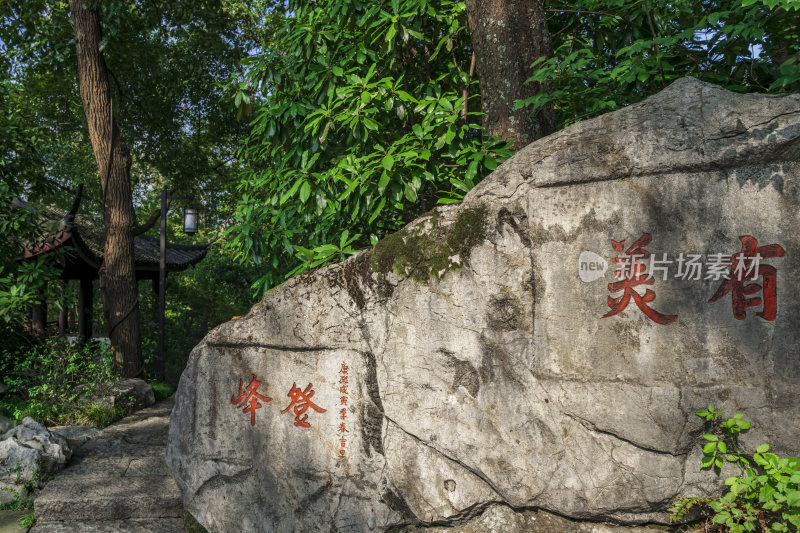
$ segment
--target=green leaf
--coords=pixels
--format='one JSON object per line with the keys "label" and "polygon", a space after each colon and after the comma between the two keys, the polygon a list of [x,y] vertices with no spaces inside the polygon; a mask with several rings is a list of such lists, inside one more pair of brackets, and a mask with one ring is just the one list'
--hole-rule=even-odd
{"label": "green leaf", "polygon": [[378,182],[378,188],[380,193],[384,192],[383,191],[389,183],[390,181],[390,177],[388,173],[384,170],[382,173],[380,178]]}
{"label": "green leaf", "polygon": [[793,507],[800,507],[800,490],[793,490],[787,494],[786,498],[786,502],[788,506]]}
{"label": "green leaf", "polygon": [[379,129],[379,124],[374,120],[368,117],[363,117],[362,121],[365,127],[371,130],[376,131]]}
{"label": "green leaf", "polygon": [[[370,217],[368,222],[371,224],[379,215],[382,211],[386,203],[386,197],[382,197]],[[375,244],[374,242],[373,245]]]}
{"label": "green leaf", "polygon": [[396,34],[397,30],[395,25],[391,25],[386,35],[385,40],[388,42],[392,40]]}
{"label": "green leaf", "polygon": [[395,161],[393,156],[390,154],[388,154],[382,158],[381,164],[387,171],[392,169],[393,166]]}
{"label": "green leaf", "polygon": [[406,184],[404,188],[404,194],[407,199],[411,202],[416,202],[417,199],[417,195],[413,188],[412,188],[410,184]]}
{"label": "green leaf", "polygon": [[310,184],[306,181],[304,181],[300,189],[300,199],[302,203],[305,203],[308,199],[310,195],[311,189]]}

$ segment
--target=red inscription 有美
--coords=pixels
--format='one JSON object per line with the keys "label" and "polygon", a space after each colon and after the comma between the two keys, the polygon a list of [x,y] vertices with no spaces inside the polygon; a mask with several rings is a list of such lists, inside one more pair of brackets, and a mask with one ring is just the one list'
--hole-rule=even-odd
{"label": "red inscription \u6709\u7f8e", "polygon": [[326,409],[322,409],[310,400],[314,395],[313,386],[310,382],[306,389],[302,390],[296,386],[296,381],[287,395],[291,400],[288,406],[280,412],[283,414],[287,412],[293,407],[295,415],[295,420],[294,425],[297,426],[309,428],[311,424],[307,421],[308,415],[305,413],[309,407],[320,413],[326,412]]}
{"label": "red inscription \u6709\u7f8e", "polygon": [[672,323],[678,316],[663,314],[649,307],[648,304],[656,299],[655,291],[647,288],[644,295],[639,294],[634,288],[640,285],[650,285],[654,284],[654,278],[646,272],[647,266],[641,261],[650,257],[650,252],[644,248],[653,240],[651,234],[644,233],[622,254],[627,238],[621,241],[611,240],[613,249],[620,254],[612,260],[618,265],[615,274],[619,280],[608,284],[609,293],[623,292],[617,298],[607,297],[607,303],[611,310],[600,318],[607,318],[618,314],[626,308],[632,298],[638,308],[649,318],[658,324],[667,325]]}
{"label": "red inscription \u6709\u7f8e", "polygon": [[257,390],[261,383],[257,380],[255,375],[253,375],[250,383],[243,392],[243,380],[240,379],[238,397],[233,395],[230,402],[238,408],[244,406],[244,413],[250,413],[251,417],[251,426],[255,426],[255,410],[263,407],[259,400],[268,403],[273,399],[258,394]]}
{"label": "red inscription \u6709\u7f8e", "polygon": [[[730,275],[728,279],[722,283],[708,302],[712,303],[719,300],[730,292],[732,297],[733,315],[738,320],[745,320],[747,308],[763,305],[762,310],[755,314],[768,321],[773,321],[777,315],[777,269],[773,266],[760,264],[761,259],[780,258],[785,256],[785,249],[777,244],[758,246],[757,240],[749,235],[739,236],[742,245],[741,252],[733,257],[729,267]],[[763,278],[763,284],[745,282],[754,281],[759,277]],[[753,296],[761,292],[763,297]],[[749,274],[753,274],[750,279],[746,279]]]}

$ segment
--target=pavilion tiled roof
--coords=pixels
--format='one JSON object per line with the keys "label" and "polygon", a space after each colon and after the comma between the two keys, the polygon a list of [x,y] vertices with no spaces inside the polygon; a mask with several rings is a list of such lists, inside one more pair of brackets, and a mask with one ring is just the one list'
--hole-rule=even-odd
{"label": "pavilion tiled roof", "polygon": [[[69,211],[52,207],[43,207],[36,210],[41,218],[41,232],[34,243],[28,246],[25,252],[25,257],[32,257],[71,241],[88,263],[97,268],[102,264],[105,236],[102,221],[94,217],[75,213],[80,198],[76,198],[73,209]],[[207,252],[208,244],[190,245],[166,243],[166,271],[181,271],[197,263],[204,258]],[[143,234],[134,238],[135,265],[137,270],[159,270],[159,240],[154,236]],[[21,207],[31,208],[20,202],[16,203]]]}

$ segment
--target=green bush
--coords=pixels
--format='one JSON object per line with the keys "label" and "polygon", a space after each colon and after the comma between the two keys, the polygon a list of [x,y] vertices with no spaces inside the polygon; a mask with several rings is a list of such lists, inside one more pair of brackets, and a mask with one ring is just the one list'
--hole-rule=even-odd
{"label": "green bush", "polygon": [[0,352],[0,376],[9,389],[7,397],[0,401],[0,409],[17,422],[28,416],[47,424],[91,424],[103,426],[125,414],[124,407],[105,405],[100,399],[111,395],[113,387],[119,380],[110,351],[105,345],[90,343],[82,345],[70,343],[64,340],[46,340],[12,353],[6,350]]}
{"label": "green bush", "polygon": [[20,527],[27,529],[31,528],[36,523],[36,519],[34,513],[29,513],[21,516],[18,523],[19,523]]}
{"label": "green bush", "polygon": [[707,409],[699,411],[697,415],[705,419],[710,429],[703,436],[706,441],[703,448],[704,456],[701,462],[701,469],[721,469],[725,461],[736,464],[741,470],[741,475],[727,478],[724,483],[731,489],[719,499],[691,497],[678,499],[670,510],[673,522],[683,519],[691,509],[700,509],[706,518],[703,531],[741,533],[754,531],[773,532],[800,531],[800,460],[794,457],[782,458],[769,451],[769,444],[758,445],[754,454],[746,454],[739,449],[738,434],[750,428],[751,424],[743,420],[741,413],[725,420],[722,412],[709,405]]}
{"label": "green bush", "polygon": [[151,382],[150,384],[153,390],[156,402],[161,401],[171,396],[177,389],[171,385],[167,383],[159,382]]}

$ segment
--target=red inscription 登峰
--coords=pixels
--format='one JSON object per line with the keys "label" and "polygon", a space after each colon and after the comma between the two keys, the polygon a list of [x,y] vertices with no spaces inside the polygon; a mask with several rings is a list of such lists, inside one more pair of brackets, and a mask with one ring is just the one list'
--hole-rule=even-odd
{"label": "red inscription \u767b\u5cf0", "polygon": [[658,324],[667,325],[672,323],[678,316],[662,314],[647,305],[656,298],[655,292],[648,288],[644,295],[640,295],[634,288],[640,285],[650,285],[654,284],[654,278],[646,272],[647,265],[640,261],[650,257],[650,252],[644,248],[653,240],[651,234],[643,233],[622,255],[627,238],[621,241],[611,240],[612,246],[616,252],[622,254],[612,259],[618,266],[615,274],[619,280],[608,284],[609,293],[623,292],[617,298],[607,297],[607,303],[611,310],[600,318],[607,318],[618,314],[626,308],[631,298],[646,316]]}
{"label": "red inscription \u767b\u5cf0", "polygon": [[[732,296],[733,316],[738,320],[745,320],[747,308],[763,305],[762,310],[755,314],[768,321],[773,321],[777,315],[777,270],[774,266],[759,264],[762,259],[785,257],[785,249],[777,244],[758,246],[757,240],[749,235],[739,236],[742,245],[741,252],[733,257],[729,267],[730,273],[729,279],[723,282],[708,302],[712,303],[719,300],[730,292]],[[763,280],[762,284],[745,282],[757,280],[760,276]],[[762,293],[763,298],[755,295]],[[747,276],[752,274],[751,278],[747,280]]]}
{"label": "red inscription \u767b\u5cf0", "polygon": [[233,395],[230,402],[238,408],[244,406],[244,413],[250,413],[251,417],[251,426],[255,426],[255,411],[263,406],[258,400],[268,403],[273,399],[260,395],[257,390],[261,383],[257,380],[255,375],[253,375],[250,383],[243,392],[243,380],[240,379],[238,397]]}
{"label": "red inscription \u767b\u5cf0", "polygon": [[280,414],[287,413],[293,406],[295,415],[295,420],[294,425],[297,426],[309,428],[311,424],[307,422],[308,415],[305,413],[309,407],[320,413],[326,412],[326,409],[322,409],[310,400],[314,395],[313,386],[310,382],[306,389],[302,390],[296,386],[296,381],[287,395],[291,399],[290,403]]}

